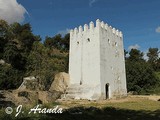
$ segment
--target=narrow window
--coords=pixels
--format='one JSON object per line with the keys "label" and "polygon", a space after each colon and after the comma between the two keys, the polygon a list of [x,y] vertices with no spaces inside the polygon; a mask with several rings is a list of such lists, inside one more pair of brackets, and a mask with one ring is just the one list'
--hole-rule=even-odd
{"label": "narrow window", "polygon": [[118,43],[116,41],[115,44],[116,48],[118,45]]}
{"label": "narrow window", "polygon": [[110,39],[108,39],[108,43],[110,44]]}

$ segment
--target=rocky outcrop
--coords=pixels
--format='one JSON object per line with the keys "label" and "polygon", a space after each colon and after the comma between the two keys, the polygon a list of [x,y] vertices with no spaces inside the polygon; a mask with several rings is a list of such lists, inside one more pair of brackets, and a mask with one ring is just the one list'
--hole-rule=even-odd
{"label": "rocky outcrop", "polygon": [[61,72],[63,73],[58,73],[55,77],[55,78],[49,90],[50,91],[43,91],[42,89],[43,87],[39,82],[38,78],[32,77],[26,77],[23,82],[19,88],[15,90],[5,91],[6,90],[0,91],[0,107],[4,107],[16,105],[14,106],[23,105],[29,106],[33,104],[38,104],[49,103],[53,102],[61,96],[64,92],[69,84],[69,76],[67,73]]}
{"label": "rocky outcrop", "polygon": [[56,73],[55,78],[52,84],[51,85],[51,86],[49,90],[50,92],[55,91],[56,91],[64,93],[66,90],[70,82],[69,76],[70,75],[64,72],[62,72],[57,74]]}
{"label": "rocky outcrop", "polygon": [[30,90],[44,90],[45,87],[41,84],[40,83],[40,78],[38,77],[31,76],[23,78],[23,82],[22,83],[18,89],[19,91]]}
{"label": "rocky outcrop", "polygon": [[49,103],[53,102],[59,98],[60,98],[60,97],[62,93],[61,92],[53,91],[54,92],[46,91],[41,91],[39,92],[38,93],[38,100],[42,102],[43,103]]}

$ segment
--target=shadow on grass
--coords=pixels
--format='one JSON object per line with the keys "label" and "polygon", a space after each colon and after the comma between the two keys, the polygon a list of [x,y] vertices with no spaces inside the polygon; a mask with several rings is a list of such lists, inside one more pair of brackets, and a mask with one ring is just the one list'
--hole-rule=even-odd
{"label": "shadow on grass", "polygon": [[[141,110],[137,111],[133,110],[120,109],[109,107],[103,108],[105,109],[100,109],[93,107],[86,108],[82,107],[74,107],[76,108],[71,108],[65,111],[61,114],[53,114],[39,115],[38,117],[32,116],[34,117],[25,117],[17,119],[18,120],[160,120],[160,110],[154,111],[147,111]],[[7,120],[12,119],[11,117],[9,118],[7,118]],[[1,116],[0,118],[2,119]],[[6,117],[5,118],[6,120]]]}
{"label": "shadow on grass", "polygon": [[49,118],[53,120],[160,120],[160,110],[154,111],[155,112],[147,111],[138,111],[132,110],[118,109],[110,107],[105,108],[101,110],[93,107],[87,108],[79,107],[77,108],[72,108],[68,110],[61,115],[48,115],[48,119]]}

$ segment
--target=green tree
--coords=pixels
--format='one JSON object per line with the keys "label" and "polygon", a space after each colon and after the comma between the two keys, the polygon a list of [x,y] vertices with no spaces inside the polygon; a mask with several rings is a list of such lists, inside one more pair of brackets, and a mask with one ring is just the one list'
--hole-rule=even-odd
{"label": "green tree", "polygon": [[58,35],[56,35],[53,37],[48,37],[48,36],[45,38],[44,45],[49,48],[53,48],[58,49],[64,51],[68,51],[69,49],[69,44],[70,34],[66,34],[63,38],[59,33]]}
{"label": "green tree", "polygon": [[29,53],[30,49],[31,51],[32,46],[35,41],[39,41],[39,38],[37,36],[33,35],[30,24],[28,23],[27,23],[23,25],[18,24],[20,23],[15,23],[11,25],[11,28],[10,28],[14,36],[12,39],[15,38],[13,39],[17,39],[17,41],[19,48],[22,52],[26,52]]}
{"label": "green tree", "polygon": [[[27,66],[26,65],[28,56],[32,50],[32,46],[35,41],[39,41],[41,40],[40,36],[33,35],[30,24],[24,24],[14,23],[10,25],[6,24],[8,23],[0,19],[0,59],[1,59],[5,60],[6,64],[5,65],[1,65],[0,78],[0,85],[3,89],[5,86],[7,82],[8,86],[5,87],[8,89],[18,87],[17,85],[20,83],[26,72],[26,71]],[[10,83],[12,84],[9,84]]]}
{"label": "green tree", "polygon": [[23,76],[23,73],[20,71],[13,68],[10,64],[6,64],[2,65],[0,63],[0,87],[1,91],[3,89],[15,89],[21,84]]}
{"label": "green tree", "polygon": [[26,62],[24,57],[23,59],[23,57],[19,51],[17,47],[15,42],[14,41],[10,41],[6,46],[4,50],[4,57],[3,57],[6,62],[9,63],[15,68],[19,70],[24,70],[25,68],[25,64]]}
{"label": "green tree", "polygon": [[148,57],[148,61],[152,66],[155,70],[158,70],[159,65],[158,67],[159,61],[158,62],[159,57],[159,53],[160,53],[158,49],[159,48],[149,48],[147,55]]}
{"label": "green tree", "polygon": [[63,49],[67,51],[69,50],[69,47],[70,43],[69,42],[70,38],[70,34],[69,33],[65,35],[63,39]]}
{"label": "green tree", "polygon": [[150,64],[143,59],[143,54],[140,50],[134,49],[132,49],[129,53],[130,56],[126,59],[126,73],[127,83],[127,87],[128,91],[134,91],[138,93],[138,94],[142,94],[150,92],[158,83],[159,82],[157,76],[156,78],[155,72],[151,65],[152,64]]}
{"label": "green tree", "polygon": [[9,29],[8,31],[9,26],[7,22],[3,20],[0,20],[0,59],[2,59],[5,45],[6,45],[8,41],[8,37]]}
{"label": "green tree", "polygon": [[153,88],[155,87],[158,82],[158,78],[156,78],[155,73],[151,66],[149,66],[151,65],[145,62],[132,62],[130,61],[126,63],[126,71],[127,85],[128,91],[135,91],[140,94],[142,93],[146,93]]}
{"label": "green tree", "polygon": [[139,50],[135,49],[131,49],[131,52],[130,50],[128,60],[131,61],[135,62],[136,61],[144,61],[143,56],[143,52],[142,52]]}
{"label": "green tree", "polygon": [[67,71],[66,68],[66,67],[68,64],[67,60],[68,54],[64,53],[59,50],[54,48],[50,49],[51,48],[45,47],[42,43],[38,42],[35,42],[32,47],[32,50],[29,55],[27,59],[27,70],[26,75],[28,76],[32,75],[37,76],[39,76],[41,80],[40,80],[41,82],[45,87],[47,90],[49,87],[49,86],[53,80],[55,74],[59,72]]}
{"label": "green tree", "polygon": [[53,38],[46,36],[44,43],[45,47],[52,48],[53,44]]}

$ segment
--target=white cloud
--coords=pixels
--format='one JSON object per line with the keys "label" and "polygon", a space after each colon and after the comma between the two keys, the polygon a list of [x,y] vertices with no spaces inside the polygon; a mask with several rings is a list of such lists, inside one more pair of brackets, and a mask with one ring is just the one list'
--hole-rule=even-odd
{"label": "white cloud", "polygon": [[148,59],[148,55],[147,57],[148,50],[147,50],[143,52],[144,56],[143,57],[147,62]]}
{"label": "white cloud", "polygon": [[20,4],[16,1],[18,0],[0,0],[0,19],[4,19],[5,20],[10,24],[14,22],[21,22],[23,21],[25,17],[24,16],[25,13],[27,13],[26,9]]}
{"label": "white cloud", "polygon": [[134,49],[139,49],[141,47],[137,44],[133,45],[132,45],[128,47],[129,50]]}
{"label": "white cloud", "polygon": [[157,27],[155,31],[158,33],[160,33],[160,26],[158,27]]}
{"label": "white cloud", "polygon": [[99,0],[89,0],[89,6],[92,7],[94,3],[98,1]]}
{"label": "white cloud", "polygon": [[68,29],[67,27],[67,29],[59,31],[58,34],[61,34],[63,36],[70,32],[71,29]]}

